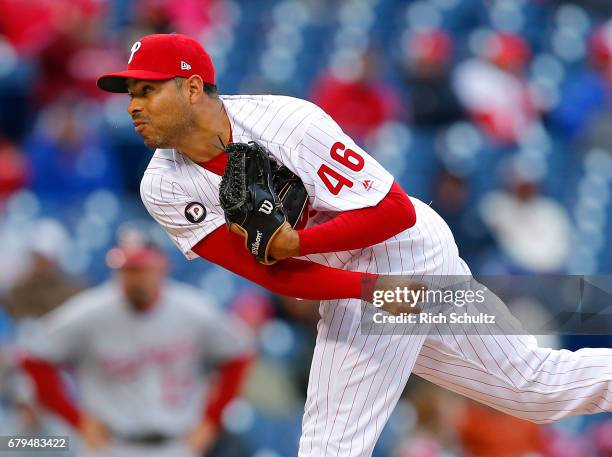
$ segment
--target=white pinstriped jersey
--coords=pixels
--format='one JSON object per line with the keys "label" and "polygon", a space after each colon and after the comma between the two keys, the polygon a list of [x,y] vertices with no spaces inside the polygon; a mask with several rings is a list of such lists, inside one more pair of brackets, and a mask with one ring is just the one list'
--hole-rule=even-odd
{"label": "white pinstriped jersey", "polygon": [[[349,138],[328,115],[312,103],[291,97],[264,95],[260,96],[221,96],[231,123],[233,142],[257,141],[268,149],[277,161],[285,165],[300,177],[306,187],[309,197],[309,218],[307,226],[320,224],[342,211],[374,206],[386,195],[393,182],[393,176]],[[174,149],[157,149],[144,175],[141,185],[142,199],[149,212],[165,229],[182,252],[190,259],[197,257],[190,249],[207,235],[225,223],[223,212],[219,204],[218,189],[221,177],[197,164]],[[357,255],[371,257],[372,250],[310,255],[309,260],[336,267],[344,267]],[[186,215],[186,208],[193,202],[202,204],[206,215],[200,222],[191,222]]]}

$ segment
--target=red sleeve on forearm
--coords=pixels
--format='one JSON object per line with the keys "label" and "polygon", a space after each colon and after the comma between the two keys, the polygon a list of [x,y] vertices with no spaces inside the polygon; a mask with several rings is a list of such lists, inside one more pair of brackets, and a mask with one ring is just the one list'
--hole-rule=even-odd
{"label": "red sleeve on forearm", "polygon": [[218,228],[193,247],[193,252],[205,259],[258,284],[274,293],[291,297],[313,300],[325,300],[347,298],[362,298],[362,284],[372,284],[376,276],[368,273],[354,272],[328,267],[315,263],[298,259],[287,259],[270,266],[261,265],[245,248],[243,238],[230,232],[224,226]]}
{"label": "red sleeve on forearm", "polygon": [[69,396],[64,387],[57,369],[52,365],[42,360],[26,357],[21,358],[21,365],[25,372],[29,374],[34,383],[36,389],[37,397],[42,405],[48,409],[61,417],[76,428],[80,422],[81,413]]}
{"label": "red sleeve on forearm", "polygon": [[219,369],[217,380],[211,392],[209,393],[207,405],[205,411],[205,420],[211,421],[215,426],[219,427],[221,423],[221,418],[223,411],[230,401],[238,395],[240,389],[249,367],[254,357],[242,357],[224,363]]}
{"label": "red sleeve on forearm", "polygon": [[300,238],[300,256],[317,253],[335,252],[359,249],[379,243],[413,226],[417,220],[413,204],[400,186],[395,181],[388,193],[376,206],[343,212],[332,219],[322,224],[298,231]]}

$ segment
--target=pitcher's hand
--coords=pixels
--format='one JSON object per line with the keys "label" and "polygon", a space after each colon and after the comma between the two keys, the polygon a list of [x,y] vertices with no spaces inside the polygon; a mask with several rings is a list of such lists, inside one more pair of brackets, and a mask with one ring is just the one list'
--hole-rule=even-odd
{"label": "pitcher's hand", "polygon": [[421,312],[420,304],[422,301],[427,290],[427,285],[421,282],[409,280],[405,276],[395,275],[380,275],[377,279],[375,285],[372,302],[374,305],[394,315],[400,315],[404,313],[413,314]]}

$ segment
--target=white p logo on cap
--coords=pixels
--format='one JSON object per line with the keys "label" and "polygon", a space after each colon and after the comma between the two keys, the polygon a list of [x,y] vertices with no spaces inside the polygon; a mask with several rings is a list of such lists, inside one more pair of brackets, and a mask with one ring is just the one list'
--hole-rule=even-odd
{"label": "white p logo on cap", "polygon": [[130,57],[128,61],[128,64],[130,64],[133,58],[135,53],[141,48],[142,44],[140,41],[136,41],[133,45],[131,49],[131,53]]}

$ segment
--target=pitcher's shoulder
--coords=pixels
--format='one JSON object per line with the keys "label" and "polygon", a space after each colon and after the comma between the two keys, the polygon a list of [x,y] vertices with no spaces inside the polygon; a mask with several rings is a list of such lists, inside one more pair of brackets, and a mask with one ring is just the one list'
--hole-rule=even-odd
{"label": "pitcher's shoulder", "polygon": [[242,105],[251,105],[255,107],[280,110],[280,109],[293,107],[295,109],[320,113],[324,113],[323,110],[313,103],[307,100],[295,97],[280,95],[222,95],[220,97],[226,106],[230,108],[230,112],[235,111],[239,114],[243,113]]}
{"label": "pitcher's shoulder", "polygon": [[166,154],[158,154],[159,151],[168,151],[166,150],[158,150],[152,158],[141,179],[140,186],[140,190],[141,198],[145,204],[149,203],[153,203],[161,199],[161,197],[169,188],[169,182],[176,181],[177,171],[177,165],[170,155]]}
{"label": "pitcher's shoulder", "polygon": [[173,149],[160,149],[158,148],[153,154],[145,171],[145,173],[157,170],[161,173],[170,170],[174,170],[179,166],[181,162],[180,158],[180,154]]}

